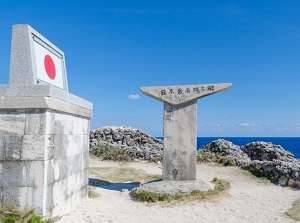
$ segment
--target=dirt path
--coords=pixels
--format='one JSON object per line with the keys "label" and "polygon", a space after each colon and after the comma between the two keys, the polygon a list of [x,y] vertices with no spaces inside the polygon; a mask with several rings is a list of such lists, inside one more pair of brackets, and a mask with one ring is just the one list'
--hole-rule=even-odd
{"label": "dirt path", "polygon": [[[247,172],[243,171],[236,167],[222,167],[206,164],[197,164],[197,179],[203,179],[209,181],[216,177],[230,182],[231,188],[228,195],[217,200],[205,201],[187,204],[188,203],[181,203],[173,205],[157,204],[152,204],[141,202],[132,201],[127,190],[123,191],[120,187],[112,189],[108,188],[98,187],[94,190],[101,195],[94,199],[88,199],[81,204],[78,208],[68,215],[63,217],[58,223],[82,223],[86,222],[97,223],[107,222],[122,223],[130,223],[141,222],[145,223],[162,222],[206,222],[228,222],[232,223],[237,222],[261,222],[265,223],[270,222],[296,222],[284,216],[284,212],[288,210],[292,205],[293,201],[300,198],[300,191],[290,189],[277,186],[272,184],[268,184],[250,176]],[[143,170],[150,174],[161,174],[161,167],[154,163],[149,163],[137,162],[124,164],[91,160],[90,167],[134,168],[138,170]],[[125,186],[130,184],[122,184]]]}

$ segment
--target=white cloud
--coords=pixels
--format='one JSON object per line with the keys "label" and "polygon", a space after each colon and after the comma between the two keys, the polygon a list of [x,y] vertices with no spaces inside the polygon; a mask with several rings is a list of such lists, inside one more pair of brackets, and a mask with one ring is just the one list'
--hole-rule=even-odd
{"label": "white cloud", "polygon": [[240,126],[247,127],[253,127],[257,125],[250,123],[249,123],[241,123]]}
{"label": "white cloud", "polygon": [[141,98],[140,97],[139,94],[130,94],[132,95],[128,95],[128,99],[132,100],[136,100]]}

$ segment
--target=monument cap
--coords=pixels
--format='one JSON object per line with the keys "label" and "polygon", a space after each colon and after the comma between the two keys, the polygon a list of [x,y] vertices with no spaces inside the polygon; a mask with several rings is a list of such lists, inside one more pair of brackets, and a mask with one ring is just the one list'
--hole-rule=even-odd
{"label": "monument cap", "polygon": [[222,83],[218,84],[209,84],[193,85],[171,86],[161,86],[141,87],[140,89],[143,93],[151,97],[163,102],[166,102],[172,105],[176,105],[201,98],[204,97],[229,89],[232,85],[231,83]]}
{"label": "monument cap", "polygon": [[68,91],[67,77],[65,63],[65,57],[63,52],[48,40],[30,26],[25,24],[18,24],[13,26],[11,52],[10,75],[10,79],[9,81],[11,85],[52,85],[66,91]]}

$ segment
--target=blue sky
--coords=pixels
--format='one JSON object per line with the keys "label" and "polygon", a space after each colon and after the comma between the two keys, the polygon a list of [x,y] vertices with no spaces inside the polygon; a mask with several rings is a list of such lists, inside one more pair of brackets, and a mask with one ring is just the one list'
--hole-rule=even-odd
{"label": "blue sky", "polygon": [[8,84],[11,36],[12,24],[28,24],[65,52],[69,87],[71,93],[94,103],[94,112],[91,124],[92,129],[108,125],[131,126],[156,136],[162,136],[163,126],[163,104],[142,94],[138,88],[145,86],[204,84],[230,82],[234,86],[227,91],[198,100],[198,136],[300,136],[300,0],[248,1],[196,1],[118,0],[104,1],[100,0],[70,1],[46,0],[8,1],[0,0],[0,84]]}

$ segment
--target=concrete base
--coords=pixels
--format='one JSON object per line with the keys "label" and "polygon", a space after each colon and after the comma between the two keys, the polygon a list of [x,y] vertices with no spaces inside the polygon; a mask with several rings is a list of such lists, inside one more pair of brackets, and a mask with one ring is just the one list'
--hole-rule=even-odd
{"label": "concrete base", "polygon": [[87,197],[89,140],[89,120],[81,117],[72,116],[51,111],[43,110],[20,110],[16,111],[0,111],[0,172],[1,176],[0,183],[0,204],[14,204],[23,209],[34,209],[38,215],[47,216],[56,216],[66,214],[83,199],[82,198]]}
{"label": "concrete base", "polygon": [[203,191],[207,191],[213,189],[214,189],[214,185],[208,182],[201,180],[191,180],[189,181],[158,181],[147,183],[142,185],[137,188],[137,191],[142,191],[151,192],[159,195],[163,195],[166,194],[170,196],[180,195],[184,194],[188,194],[196,190]]}
{"label": "concrete base", "polygon": [[[0,205],[6,205],[13,204],[17,206],[21,209],[34,209],[36,214],[47,217],[61,216],[68,213],[78,205],[82,200],[87,197],[88,173],[88,169],[90,118],[90,109],[55,98],[50,99],[55,103],[51,104],[43,103],[51,100],[47,97],[40,97],[42,100],[35,100],[35,97],[23,97],[23,100],[30,102],[28,107],[37,107],[26,109],[26,105],[20,104],[18,98],[12,97],[0,97],[0,105],[6,105],[0,108]],[[61,107],[59,112],[57,104],[65,103],[66,107]],[[16,105],[20,108],[15,109]]]}

